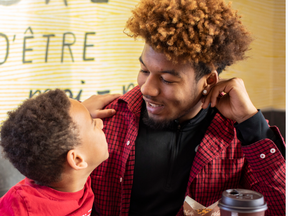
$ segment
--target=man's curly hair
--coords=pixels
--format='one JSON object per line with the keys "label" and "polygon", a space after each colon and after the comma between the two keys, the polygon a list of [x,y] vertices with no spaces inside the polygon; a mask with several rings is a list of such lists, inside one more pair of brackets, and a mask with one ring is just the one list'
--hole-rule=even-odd
{"label": "man's curly hair", "polygon": [[80,143],[79,132],[77,126],[73,121],[69,113],[71,104],[64,91],[57,89],[41,94],[35,98],[28,99],[14,111],[8,112],[8,117],[3,123],[1,129],[1,142],[0,144],[3,148],[4,157],[8,158],[11,163],[24,175],[39,184],[44,185],[59,181],[61,178],[68,151]]}
{"label": "man's curly hair", "polygon": [[219,73],[228,66],[239,60],[243,60],[245,57],[244,53],[248,50],[252,37],[240,21],[241,16],[238,15],[236,11],[231,8],[231,3],[227,4],[222,0],[140,0],[140,2],[132,12],[132,16],[128,20],[124,31],[128,36],[136,38],[140,37],[156,51],[165,54],[168,59],[175,63],[179,62],[184,63],[188,62],[195,66],[207,66],[210,74],[211,69],[216,69]]}

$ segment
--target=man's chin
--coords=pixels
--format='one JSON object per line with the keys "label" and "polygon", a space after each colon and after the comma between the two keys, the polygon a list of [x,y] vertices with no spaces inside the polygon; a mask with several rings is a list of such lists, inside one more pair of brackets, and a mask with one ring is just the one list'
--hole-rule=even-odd
{"label": "man's chin", "polygon": [[163,120],[153,118],[152,115],[150,118],[147,111],[144,111],[142,119],[144,124],[153,129],[160,130],[161,130],[173,127],[174,121],[170,119],[161,119]]}

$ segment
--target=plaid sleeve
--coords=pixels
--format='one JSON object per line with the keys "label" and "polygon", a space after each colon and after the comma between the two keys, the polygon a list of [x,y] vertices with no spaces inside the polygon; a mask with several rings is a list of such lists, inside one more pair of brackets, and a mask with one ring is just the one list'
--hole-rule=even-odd
{"label": "plaid sleeve", "polygon": [[[265,213],[266,216],[285,215],[285,160],[274,142],[269,139],[264,139],[250,145],[243,147],[236,136],[236,131],[232,122],[217,114],[211,123],[198,149],[192,166],[186,194],[200,203],[205,206],[209,206],[221,198],[221,194],[225,189],[238,188],[244,188],[254,190],[263,194],[268,205],[268,209]],[[178,215],[183,215],[183,208],[178,213]]]}
{"label": "plaid sleeve", "polygon": [[249,165],[245,171],[245,175],[243,175],[244,181],[246,184],[250,185],[251,189],[257,191],[261,192],[263,194],[268,205],[268,210],[266,211],[266,215],[285,215],[285,184],[286,180],[285,177],[285,173],[286,169],[285,160],[281,153],[275,144],[269,139],[265,139],[257,142],[248,146],[242,147],[244,153]]}

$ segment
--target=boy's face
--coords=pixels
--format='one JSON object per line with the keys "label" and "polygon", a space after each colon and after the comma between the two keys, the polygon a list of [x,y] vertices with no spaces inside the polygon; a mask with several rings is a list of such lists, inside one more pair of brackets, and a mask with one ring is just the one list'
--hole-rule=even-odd
{"label": "boy's face", "polygon": [[174,64],[166,58],[164,54],[156,52],[147,44],[146,44],[140,58],[141,69],[138,75],[138,82],[145,101],[148,114],[150,120],[159,125],[170,122],[176,119],[183,121],[194,117],[201,109],[201,102],[202,92],[204,88],[204,80],[203,76],[197,83],[195,77],[195,72],[190,64]]}
{"label": "boy's face", "polygon": [[89,166],[93,169],[99,165],[105,160],[107,159],[109,155],[108,150],[108,146],[106,140],[105,134],[102,130],[103,126],[103,123],[101,119],[92,119],[92,118],[88,110],[79,102],[70,98],[71,105],[70,114],[73,120],[77,125],[79,129],[80,133],[81,145],[76,147],[84,154],[85,159]]}

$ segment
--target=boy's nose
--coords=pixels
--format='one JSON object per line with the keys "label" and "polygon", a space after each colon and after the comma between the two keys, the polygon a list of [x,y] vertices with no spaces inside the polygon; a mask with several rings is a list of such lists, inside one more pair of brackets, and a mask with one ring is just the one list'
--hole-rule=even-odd
{"label": "boy's nose", "polygon": [[101,119],[97,118],[95,119],[96,121],[96,126],[101,129],[103,129],[103,121]]}

